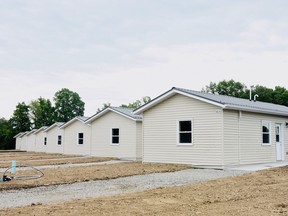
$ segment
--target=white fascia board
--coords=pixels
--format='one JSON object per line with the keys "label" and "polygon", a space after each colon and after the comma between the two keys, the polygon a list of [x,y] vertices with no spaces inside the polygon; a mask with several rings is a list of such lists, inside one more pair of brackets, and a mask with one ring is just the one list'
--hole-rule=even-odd
{"label": "white fascia board", "polygon": [[[134,121],[138,120],[134,118],[125,114],[113,109],[110,110],[122,116],[132,120]],[[140,119],[139,118],[139,120],[140,120]]]}
{"label": "white fascia board", "polygon": [[53,128],[57,126],[59,127],[57,123],[55,123],[53,124],[44,130],[44,132],[47,132]]}
{"label": "white fascia board", "polygon": [[17,138],[21,136],[23,133],[24,132],[21,132],[19,133],[12,138]]}
{"label": "white fascia board", "polygon": [[[136,119],[132,117],[118,111],[110,107],[106,108],[106,109],[102,111],[97,114],[96,114],[87,121],[85,122],[87,123],[91,123],[97,119],[104,115],[110,111],[120,115],[129,119],[134,120],[132,121],[136,121],[139,119]],[[139,118],[140,122],[141,120]]]}
{"label": "white fascia board", "polygon": [[272,111],[268,110],[263,110],[254,108],[254,109],[242,107],[234,106],[226,106],[226,108],[224,109],[235,110],[244,111],[248,112],[257,113],[272,115],[283,116],[288,117],[288,113],[282,112],[279,111],[279,112],[271,110]]}
{"label": "white fascia board", "polygon": [[90,124],[98,118],[105,114],[105,113],[109,111],[110,108],[105,108],[105,109],[95,114],[91,117],[85,121],[85,123]]}
{"label": "white fascia board", "polygon": [[157,97],[159,98],[156,98],[150,102],[149,102],[141,107],[137,109],[133,112],[134,114],[138,115],[142,113],[147,110],[163,101],[164,101],[168,98],[176,94],[175,91],[171,90],[169,91],[164,94],[160,96]]}
{"label": "white fascia board", "polygon": [[43,130],[44,130],[48,127],[46,126],[42,126],[42,127],[35,131],[34,134],[36,134]]}
{"label": "white fascia board", "polygon": [[30,131],[25,135],[28,136],[33,133],[34,135],[34,132],[37,130],[35,129],[34,129]]}
{"label": "white fascia board", "polygon": [[74,123],[75,121],[79,121],[84,124],[86,124],[86,122],[81,120],[82,119],[80,119],[76,117],[74,117],[74,118],[60,126],[60,129],[63,129]]}

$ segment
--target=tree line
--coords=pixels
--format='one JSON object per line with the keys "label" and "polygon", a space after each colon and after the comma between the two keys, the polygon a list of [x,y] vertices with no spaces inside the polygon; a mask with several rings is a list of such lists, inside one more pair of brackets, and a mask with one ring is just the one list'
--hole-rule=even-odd
{"label": "tree line", "polygon": [[[202,91],[211,93],[216,94],[231,96],[239,98],[249,99],[250,91],[250,87],[248,87],[243,83],[235,81],[233,79],[229,80],[224,80],[217,83],[213,82],[203,88]],[[272,103],[287,106],[288,106],[288,90],[285,88],[280,86],[276,86],[274,89],[259,85],[257,85],[252,87],[252,93],[253,95],[258,94],[257,101]]]}
{"label": "tree line", "polygon": [[56,122],[66,122],[75,117],[76,116],[83,116],[85,103],[81,99],[78,93],[72,91],[66,88],[63,88],[55,93],[53,98],[54,106],[50,100],[41,97],[36,100],[31,101],[29,105],[24,102],[21,102],[17,104],[12,116],[9,120],[2,118],[0,120],[0,149],[11,149],[15,148],[15,142],[13,138],[15,135],[21,132],[29,131],[33,129],[37,129],[43,126],[49,126]]}
{"label": "tree line", "polygon": [[[55,93],[53,98],[54,106],[49,99],[47,99],[40,97],[36,100],[31,101],[29,104],[22,102],[18,103],[13,113],[12,117],[8,120],[0,117],[0,149],[15,149],[15,142],[13,138],[16,134],[34,129],[38,129],[44,126],[49,126],[56,122],[66,122],[72,119],[77,116],[84,116],[85,105],[78,93],[72,91],[66,88],[63,88]],[[142,99],[128,104],[129,105],[122,104],[121,107],[136,108],[151,100],[150,97],[143,97]],[[104,103],[102,108],[98,108],[97,112],[99,112],[112,104],[108,103]]]}

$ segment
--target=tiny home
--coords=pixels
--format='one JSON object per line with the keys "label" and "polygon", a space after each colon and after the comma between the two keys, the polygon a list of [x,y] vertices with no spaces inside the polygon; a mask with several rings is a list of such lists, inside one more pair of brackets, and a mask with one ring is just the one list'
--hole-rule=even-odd
{"label": "tiny home", "polygon": [[89,117],[78,116],[67,122],[60,127],[60,129],[64,129],[63,136],[64,143],[63,144],[63,153],[65,154],[86,155],[90,155],[91,149],[90,140],[91,130],[89,125],[85,124],[85,120],[89,119],[87,118]]}
{"label": "tiny home", "polygon": [[15,140],[15,148],[16,150],[20,150],[21,148],[21,135],[23,135],[23,132],[21,132],[19,133],[13,137]]}
{"label": "tiny home", "polygon": [[46,152],[47,146],[47,139],[45,129],[48,127],[46,126],[42,126],[42,127],[38,129],[34,132],[35,138],[35,150],[33,151],[38,152]]}
{"label": "tiny home", "polygon": [[63,129],[60,129],[60,127],[65,123],[61,122],[56,122],[53,124],[45,129],[47,139],[47,143],[46,152],[49,153],[63,153]]}
{"label": "tiny home", "polygon": [[142,154],[142,116],[133,114],[133,109],[127,108],[113,107],[109,107],[89,118],[86,123],[91,125],[91,155],[95,156],[108,157],[115,157],[123,159],[132,160],[141,160]]}
{"label": "tiny home", "polygon": [[19,136],[20,139],[18,140],[20,141],[19,150],[23,151],[27,151],[27,133],[30,131],[25,131],[27,132],[23,132],[22,135]]}
{"label": "tiny home", "polygon": [[27,139],[26,148],[27,146],[27,151],[35,151],[35,136],[34,131],[35,133],[36,129],[34,129],[30,131],[26,134]]}
{"label": "tiny home", "polygon": [[202,166],[217,166],[221,167],[233,165],[287,161],[288,159],[288,107],[267,103],[256,101],[258,102],[226,96],[200,92],[178,88],[173,88],[134,111],[134,114],[143,114],[143,162],[152,162],[187,164]]}

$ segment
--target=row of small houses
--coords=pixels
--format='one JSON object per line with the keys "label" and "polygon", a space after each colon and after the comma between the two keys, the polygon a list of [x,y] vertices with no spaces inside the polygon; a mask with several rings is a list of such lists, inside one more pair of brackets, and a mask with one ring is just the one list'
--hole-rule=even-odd
{"label": "row of small houses", "polygon": [[138,160],[145,162],[152,162],[186,164],[201,166],[212,166],[221,167],[244,164],[264,163],[288,160],[288,107],[269,103],[259,102],[220,95],[205,93],[174,87],[136,110],[127,108],[109,107],[89,118],[85,117],[77,117],[65,123],[57,122],[48,127],[44,126],[38,129],[16,135],[16,149],[29,151],[40,152],[85,155],[108,157],[116,157],[121,159]]}

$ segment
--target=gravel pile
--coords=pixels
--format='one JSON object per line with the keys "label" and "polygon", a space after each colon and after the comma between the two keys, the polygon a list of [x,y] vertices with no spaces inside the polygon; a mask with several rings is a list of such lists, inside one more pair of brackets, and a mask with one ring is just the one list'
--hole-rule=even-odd
{"label": "gravel pile", "polygon": [[234,176],[243,174],[248,172],[237,170],[223,170],[201,169],[190,169],[188,170],[179,171],[171,173],[159,173],[127,177],[110,180],[103,180],[62,185],[39,187],[30,189],[12,190],[0,192],[2,198],[0,204],[0,209],[9,208],[34,204],[40,204],[55,203],[77,199],[96,197],[113,195],[132,192],[137,192],[160,187],[184,185],[185,184],[193,183],[230,176]]}

